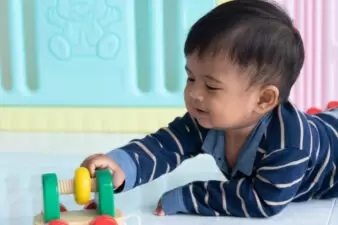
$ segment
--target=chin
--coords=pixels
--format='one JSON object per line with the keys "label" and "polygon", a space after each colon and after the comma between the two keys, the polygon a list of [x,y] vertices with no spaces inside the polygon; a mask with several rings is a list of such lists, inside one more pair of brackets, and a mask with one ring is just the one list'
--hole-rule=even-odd
{"label": "chin", "polygon": [[209,129],[213,129],[214,127],[210,121],[203,119],[197,119],[199,125],[203,127],[204,128]]}

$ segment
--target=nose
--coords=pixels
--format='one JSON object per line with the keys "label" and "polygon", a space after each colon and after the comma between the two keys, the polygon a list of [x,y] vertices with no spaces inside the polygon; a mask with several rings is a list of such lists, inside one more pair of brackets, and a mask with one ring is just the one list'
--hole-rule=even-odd
{"label": "nose", "polygon": [[204,98],[202,94],[199,92],[195,90],[191,90],[190,93],[190,97],[195,101],[203,101]]}

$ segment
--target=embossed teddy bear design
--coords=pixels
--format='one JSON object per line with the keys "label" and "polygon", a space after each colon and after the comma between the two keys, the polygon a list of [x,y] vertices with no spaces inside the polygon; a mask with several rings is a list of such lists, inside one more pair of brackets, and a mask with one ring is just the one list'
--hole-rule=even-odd
{"label": "embossed teddy bear design", "polygon": [[73,56],[81,57],[96,56],[105,59],[114,59],[119,49],[119,37],[112,30],[112,24],[120,19],[120,10],[112,5],[109,0],[57,0],[55,6],[49,9],[47,17],[49,23],[54,26],[58,27],[60,29],[49,39],[49,50],[57,58],[61,60],[65,60],[69,59]]}

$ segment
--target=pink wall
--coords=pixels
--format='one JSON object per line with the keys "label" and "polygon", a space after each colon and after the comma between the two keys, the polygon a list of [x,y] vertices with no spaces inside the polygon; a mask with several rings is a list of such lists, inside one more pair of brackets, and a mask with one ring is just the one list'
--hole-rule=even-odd
{"label": "pink wall", "polygon": [[338,54],[336,53],[338,49],[338,0],[277,0],[288,12],[292,17],[301,33],[305,44],[306,54],[305,64],[300,78],[292,91],[291,99],[293,103],[302,109],[305,109],[312,106],[323,107],[331,100],[338,100]]}

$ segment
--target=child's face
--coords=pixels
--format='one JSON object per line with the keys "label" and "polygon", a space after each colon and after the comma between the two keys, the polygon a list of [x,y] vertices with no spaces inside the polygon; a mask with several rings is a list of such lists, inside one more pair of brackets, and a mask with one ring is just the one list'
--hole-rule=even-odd
{"label": "child's face", "polygon": [[241,73],[222,56],[212,58],[210,57],[199,58],[194,54],[187,57],[187,61],[186,68],[188,76],[187,82],[184,93],[186,106],[191,115],[197,119],[200,125],[206,128],[223,129],[233,129],[244,128],[252,125],[257,122],[258,116],[255,111],[260,97],[260,89],[257,87],[249,87],[249,81],[247,76]]}

